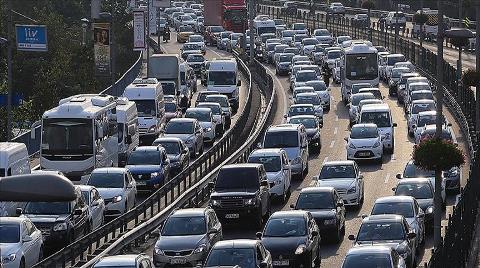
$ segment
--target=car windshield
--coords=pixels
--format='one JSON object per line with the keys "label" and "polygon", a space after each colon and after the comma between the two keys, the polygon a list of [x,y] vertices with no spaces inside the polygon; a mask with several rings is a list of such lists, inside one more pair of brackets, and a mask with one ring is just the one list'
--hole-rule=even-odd
{"label": "car windshield", "polygon": [[355,172],[353,165],[326,165],[322,167],[319,178],[322,179],[326,179],[345,178],[354,178],[356,177]]}
{"label": "car windshield", "polygon": [[294,124],[302,124],[308,129],[316,128],[318,127],[317,120],[313,118],[293,118],[289,120],[289,123]]}
{"label": "car windshield", "polygon": [[389,127],[391,127],[390,117],[390,113],[388,112],[362,112],[360,122],[363,123],[371,123],[376,124],[378,128]]}
{"label": "car windshield", "polygon": [[221,190],[230,189],[259,189],[259,177],[258,179],[259,174],[257,168],[246,168],[240,167],[242,168],[224,168],[219,171],[215,185],[215,191]]}
{"label": "car windshield", "polygon": [[330,34],[328,30],[324,29],[322,30],[316,30],[315,32],[315,36],[330,36]]}
{"label": "car windshield", "polygon": [[207,96],[205,100],[207,102],[213,102],[218,103],[222,106],[220,107],[229,107],[228,99],[222,96]]}
{"label": "car windshield", "polygon": [[408,69],[403,69],[404,68],[400,69],[393,69],[392,72],[391,77],[394,78],[400,78],[400,75],[403,73],[405,73],[409,71]]}
{"label": "car windshield", "polygon": [[389,254],[373,253],[369,253],[367,254],[353,254],[347,255],[343,264],[342,268],[376,268],[391,267],[391,262]]}
{"label": "car windshield", "polygon": [[18,243],[20,240],[20,228],[19,224],[1,223],[0,224],[0,243]]}
{"label": "car windshield", "polygon": [[395,195],[400,196],[411,196],[417,199],[432,199],[433,197],[432,187],[427,183],[402,183],[397,186],[395,193]]}
{"label": "car windshield", "polygon": [[160,165],[161,163],[161,159],[159,151],[153,150],[151,151],[133,151],[129,156],[127,161],[127,165]]}
{"label": "car windshield", "polygon": [[368,241],[389,240],[405,240],[405,230],[400,222],[386,222],[382,223],[372,222],[370,223],[363,223],[360,228],[357,239],[357,241]]}
{"label": "car windshield", "polygon": [[279,62],[286,62],[290,63],[294,55],[292,54],[290,55],[281,55],[279,59]]}
{"label": "car windshield", "polygon": [[303,41],[303,45],[314,45],[318,44],[318,40],[316,39],[312,39],[308,38],[310,39],[304,39]]}
{"label": "car windshield", "polygon": [[249,268],[253,268],[257,267],[255,257],[255,248],[221,248],[219,249],[213,249],[210,253],[206,262],[205,267],[234,267]]}
{"label": "car windshield", "polygon": [[193,32],[193,28],[191,26],[185,25],[183,25],[179,27],[179,31],[177,32]]}
{"label": "car windshield", "polygon": [[253,157],[249,157],[248,162],[251,163],[256,163],[263,164],[266,171],[267,172],[277,172],[281,170],[281,160],[279,156],[251,156]]}
{"label": "car windshield", "polygon": [[165,105],[165,111],[171,113],[173,113],[177,111],[177,107],[175,103],[170,102],[166,102]]}
{"label": "car windshield", "polygon": [[155,146],[159,145],[165,148],[166,153],[175,155],[180,154],[180,145],[178,142],[174,141],[161,141],[157,143],[155,142],[152,144]]}
{"label": "car windshield", "polygon": [[174,122],[170,121],[167,125],[165,131],[166,134],[192,134],[193,132],[194,123],[192,122]]}
{"label": "car windshield", "polygon": [[332,193],[325,191],[327,192],[305,193],[301,193],[298,198],[295,208],[298,209],[308,210],[311,209],[333,209],[336,207],[335,206]]}
{"label": "car windshield", "polygon": [[430,90],[430,92],[414,92],[411,96],[411,101],[425,99],[429,99],[433,100],[433,94]]}
{"label": "car windshield", "polygon": [[[419,116],[417,124],[417,127],[423,127],[427,125],[432,125],[436,123],[436,114],[432,114],[434,115],[425,115]],[[443,122],[445,125],[445,118],[443,118]]]}
{"label": "car windshield", "polygon": [[175,95],[175,83],[173,82],[163,82],[161,83],[164,95]]}
{"label": "car windshield", "polygon": [[97,172],[93,172],[90,176],[89,180],[88,181],[88,185],[94,186],[97,188],[123,188],[124,186],[124,174],[122,173],[115,173]]}
{"label": "car windshield", "polygon": [[283,31],[282,32],[282,37],[292,37],[294,36],[296,32],[292,30],[285,30]]}
{"label": "car windshield", "polygon": [[200,122],[210,122],[211,120],[210,112],[196,111],[191,111],[187,110],[185,116],[185,118],[192,118],[196,119]]}
{"label": "car windshield", "polygon": [[312,82],[307,82],[306,85],[309,86],[313,87],[314,89],[314,91],[326,91],[327,89],[326,84],[324,82],[320,81],[310,81]]}
{"label": "car windshield", "polygon": [[200,108],[210,108],[212,112],[213,115],[221,115],[222,111],[221,112],[221,107],[220,107],[216,105],[199,104],[197,107]]}
{"label": "car windshield", "polygon": [[145,117],[151,117],[156,115],[156,107],[155,100],[151,99],[152,100],[134,100],[134,101],[136,104],[137,108],[138,116]]}
{"label": "car windshield", "polygon": [[190,36],[189,38],[189,42],[204,42],[204,40],[202,36]]}
{"label": "car windshield", "polygon": [[264,148],[281,148],[298,147],[299,142],[298,139],[298,135],[299,135],[297,131],[268,131],[265,135],[264,144]]}
{"label": "car windshield", "polygon": [[435,171],[433,170],[425,170],[419,167],[412,163],[410,163],[406,165],[403,175],[404,178],[408,178],[425,177],[434,177],[435,175]]}
{"label": "car windshield", "polygon": [[405,217],[405,218],[409,218],[414,217],[413,204],[409,202],[390,202],[388,203],[376,203],[373,208],[371,214],[372,215],[394,214],[401,215]]}
{"label": "car windshield", "polygon": [[204,57],[202,55],[198,55],[192,54],[193,55],[188,55],[187,58],[187,62],[202,62],[204,61]]}
{"label": "car windshield", "polygon": [[289,218],[271,218],[267,223],[263,235],[265,237],[291,237],[306,236],[306,231],[305,219],[302,217],[291,217]]}
{"label": "car windshield", "polygon": [[341,51],[329,51],[327,55],[328,57],[328,59],[336,59],[341,57],[342,53]]}
{"label": "car windshield", "polygon": [[300,104],[305,104],[320,105],[320,100],[317,95],[313,96],[304,96],[298,95],[300,96],[296,96],[295,101],[295,103]]}
{"label": "car windshield", "polygon": [[358,94],[360,95],[354,94],[356,95],[352,95],[351,105],[354,106],[358,106],[360,101],[362,100],[369,99],[375,99],[375,96],[372,94]]}
{"label": "car windshield", "polygon": [[309,106],[305,107],[306,106],[292,106],[294,107],[290,107],[288,114],[289,118],[290,117],[298,115],[315,115],[315,112],[313,107]]}
{"label": "car windshield", "polygon": [[433,102],[429,102],[431,103],[414,104],[412,107],[412,114],[418,114],[419,112],[430,111],[436,110],[435,109],[435,103]]}
{"label": "car windshield", "polygon": [[68,202],[28,202],[25,207],[24,213],[26,214],[47,215],[54,215],[69,214],[70,212],[70,203]]}
{"label": "car windshield", "polygon": [[302,72],[303,71],[296,73],[296,77],[295,81],[298,82],[305,82],[309,81],[316,80],[318,79],[316,74],[315,71],[308,71]]}
{"label": "car windshield", "polygon": [[174,217],[169,217],[164,226],[161,233],[162,236],[189,236],[205,234],[206,232],[206,224],[205,217],[201,216],[189,217],[178,217],[172,216]]}
{"label": "car windshield", "polygon": [[419,84],[413,85],[415,84],[410,84],[409,87],[410,92],[414,93],[413,92],[415,91],[424,90],[431,90],[430,86],[427,84]]}
{"label": "car windshield", "polygon": [[236,83],[236,73],[233,71],[209,71],[208,74],[208,85],[235,85]]}
{"label": "car windshield", "polygon": [[395,63],[399,62],[403,62],[405,61],[405,57],[403,55],[401,56],[387,56],[387,65],[390,66],[394,66]]}
{"label": "car windshield", "polygon": [[350,138],[353,139],[366,139],[377,138],[380,136],[376,127],[353,127],[351,130]]}

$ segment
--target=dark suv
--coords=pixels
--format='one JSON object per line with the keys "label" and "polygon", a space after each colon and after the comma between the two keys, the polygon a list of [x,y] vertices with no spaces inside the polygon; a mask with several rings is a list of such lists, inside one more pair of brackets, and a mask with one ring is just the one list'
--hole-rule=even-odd
{"label": "dark suv", "polygon": [[24,209],[17,209],[17,214],[30,218],[36,227],[41,231],[46,248],[53,249],[58,249],[62,248],[76,240],[78,238],[89,233],[92,229],[89,223],[89,210],[80,190],[77,186],[75,190],[77,198],[73,201],[67,202],[27,202]]}
{"label": "dark suv", "polygon": [[250,221],[254,221],[257,227],[261,226],[263,220],[267,219],[270,214],[271,209],[269,189],[269,185],[263,164],[236,164],[232,165],[227,165],[221,168],[218,174],[215,182],[211,182],[212,192],[210,199],[210,206],[214,209],[220,220],[225,222],[243,220]]}

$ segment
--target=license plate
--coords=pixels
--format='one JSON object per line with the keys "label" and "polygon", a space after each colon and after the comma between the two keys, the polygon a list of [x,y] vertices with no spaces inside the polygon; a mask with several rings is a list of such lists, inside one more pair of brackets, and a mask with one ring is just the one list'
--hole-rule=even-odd
{"label": "license plate", "polygon": [[237,213],[235,214],[226,214],[225,217],[227,219],[237,219],[239,218],[239,214]]}
{"label": "license plate", "polygon": [[359,156],[370,156],[370,153],[368,152],[363,152],[359,153]]}
{"label": "license plate", "polygon": [[289,260],[274,260],[272,264],[275,266],[289,266]]}
{"label": "license plate", "polygon": [[135,183],[139,186],[145,186],[146,185],[146,181],[138,181]]}
{"label": "license plate", "polygon": [[186,264],[186,259],[184,258],[175,258],[171,259],[171,264]]}

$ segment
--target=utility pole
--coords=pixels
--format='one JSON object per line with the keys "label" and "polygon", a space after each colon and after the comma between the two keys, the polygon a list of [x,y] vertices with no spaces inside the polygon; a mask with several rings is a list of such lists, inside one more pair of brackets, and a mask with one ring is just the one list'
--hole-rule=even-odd
{"label": "utility pole", "polygon": [[248,14],[249,18],[249,23],[250,39],[250,43],[249,60],[250,64],[254,64],[253,63],[255,52],[255,36],[253,24],[253,20],[255,15],[255,0],[249,0],[249,10]]}
{"label": "utility pole", "polygon": [[[149,68],[150,48],[148,44],[148,43],[150,36],[150,31],[149,33],[150,27],[150,8],[151,0],[148,0],[147,3],[147,16],[146,14],[147,19],[147,23],[146,28],[147,26],[146,32],[147,36],[146,45],[146,52],[147,62],[146,64],[147,72],[148,74]],[[160,47],[160,42],[158,44]]]}
{"label": "utility pole", "polygon": [[7,6],[6,10],[8,14],[7,15],[8,18],[7,23],[7,86],[8,90],[7,95],[7,141],[10,141],[12,137],[12,126],[13,122],[12,115],[12,89],[13,85],[12,64],[12,56],[13,44],[12,39],[13,41],[12,34],[13,30],[12,28],[13,24],[12,13],[12,5],[11,0],[6,1]]}
{"label": "utility pole", "polygon": [[[443,4],[443,0],[439,0],[438,3],[438,15],[440,19],[438,24],[437,43],[437,62],[436,67],[437,71],[436,96],[436,113],[437,111],[435,139],[439,139],[441,138],[443,123],[443,115],[442,111],[443,105],[443,49],[444,35]],[[442,241],[441,232],[441,223],[443,210],[442,209],[442,199],[441,195],[442,189],[441,187],[442,183],[442,171],[436,170],[435,173],[434,206],[434,248],[438,248]]]}
{"label": "utility pole", "polygon": [[[476,42],[475,46],[476,62],[476,71],[480,73],[480,33],[480,20],[480,1],[476,1],[476,34]],[[479,99],[480,95],[480,81],[478,81],[476,87],[476,111],[476,127],[475,131],[477,132],[477,143],[478,141],[478,137],[480,126],[480,103]]]}
{"label": "utility pole", "polygon": [[458,13],[459,11],[459,17],[460,27],[463,27],[463,9],[462,11],[463,7],[463,0],[459,0],[459,8]]}

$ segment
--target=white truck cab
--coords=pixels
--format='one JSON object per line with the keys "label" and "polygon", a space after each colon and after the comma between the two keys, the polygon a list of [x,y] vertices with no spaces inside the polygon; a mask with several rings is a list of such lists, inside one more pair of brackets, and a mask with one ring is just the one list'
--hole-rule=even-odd
{"label": "white truck cab", "polygon": [[127,156],[139,145],[139,137],[138,118],[138,114],[135,102],[131,101],[124,97],[117,98],[117,106],[116,110],[117,114],[118,132],[118,144],[119,148],[118,155],[118,166],[123,167],[126,165]]}
{"label": "white truck cab", "polygon": [[207,91],[215,91],[219,93],[227,96],[232,106],[234,112],[236,112],[239,106],[239,88],[241,84],[241,81],[238,76],[238,68],[236,60],[232,58],[233,59],[217,59],[210,61],[208,72],[207,83]]}
{"label": "white truck cab", "polygon": [[123,96],[130,100],[135,102],[136,104],[138,115],[138,122],[140,138],[140,144],[151,144],[159,135],[162,128],[165,123],[165,108],[163,90],[160,82],[155,78],[148,78],[146,79],[137,79],[125,89]]}

